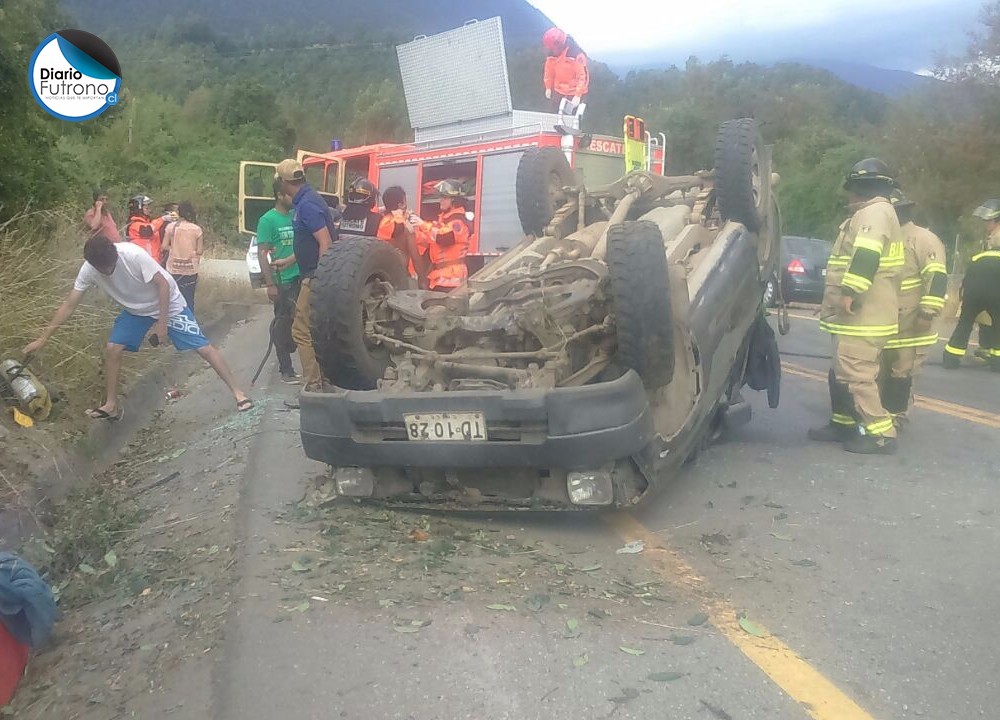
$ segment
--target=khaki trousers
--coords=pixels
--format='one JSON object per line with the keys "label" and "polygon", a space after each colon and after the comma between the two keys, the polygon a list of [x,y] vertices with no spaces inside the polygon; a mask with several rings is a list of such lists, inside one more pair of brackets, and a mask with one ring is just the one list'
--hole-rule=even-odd
{"label": "khaki trousers", "polygon": [[883,407],[878,382],[881,368],[880,363],[882,350],[888,338],[862,338],[833,334],[834,350],[830,389],[834,423],[846,424],[849,417],[869,435],[895,438],[896,434],[891,414]]}
{"label": "khaki trousers", "polygon": [[295,313],[291,331],[292,338],[296,346],[302,368],[303,381],[306,390],[312,391],[321,389],[322,385],[320,368],[318,364],[313,346],[311,333],[310,288],[311,278],[303,278],[295,308]]}

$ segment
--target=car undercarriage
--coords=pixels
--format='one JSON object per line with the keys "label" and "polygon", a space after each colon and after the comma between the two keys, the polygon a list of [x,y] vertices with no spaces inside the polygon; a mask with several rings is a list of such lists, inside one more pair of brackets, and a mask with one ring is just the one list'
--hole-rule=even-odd
{"label": "car undercarriage", "polygon": [[465,506],[570,507],[635,504],[716,434],[724,423],[749,420],[749,408],[739,392],[745,384],[768,391],[776,405],[779,379],[773,335],[762,314],[763,289],[778,263],[780,225],[768,150],[760,144],[752,119],[722,124],[714,170],[674,178],[636,170],[607,186],[588,188],[577,182],[558,148],[537,148],[524,153],[518,172],[518,210],[524,229],[542,227],[449,293],[409,289],[404,263],[392,245],[368,238],[341,239],[323,258],[312,287],[314,345],[325,374],[335,386],[330,391],[302,395],[302,441],[308,456],[330,463],[342,495]]}

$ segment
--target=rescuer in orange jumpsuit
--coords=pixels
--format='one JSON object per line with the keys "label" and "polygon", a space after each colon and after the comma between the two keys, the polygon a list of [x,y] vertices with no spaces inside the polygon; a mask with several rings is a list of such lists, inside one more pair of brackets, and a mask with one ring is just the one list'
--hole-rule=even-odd
{"label": "rescuer in orange jumpsuit", "polygon": [[400,186],[391,186],[383,192],[384,213],[379,223],[376,236],[397,248],[408,261],[408,271],[411,277],[417,278],[421,286],[426,284],[427,269],[425,261],[418,251],[415,229],[408,211],[405,192]]}
{"label": "rescuer in orange jumpsuit", "polygon": [[469,250],[472,236],[472,228],[466,216],[466,201],[458,181],[452,180],[442,180],[435,188],[440,196],[440,213],[437,222],[425,222],[417,227],[417,246],[420,254],[428,253],[431,266],[427,278],[428,289],[447,292],[462,285],[467,278],[468,272],[465,260]]}
{"label": "rescuer in orange jumpsuit", "polygon": [[129,200],[129,216],[126,226],[125,233],[128,240],[144,249],[157,263],[161,263],[161,240],[154,227],[150,212],[152,201],[149,197],[142,195],[136,195]]}
{"label": "rescuer in orange jumpsuit", "polygon": [[[573,39],[560,29],[553,27],[543,35],[543,44],[548,54],[545,62],[543,78],[546,98],[553,101],[553,111],[582,116],[586,106],[586,100],[589,89],[589,74],[587,57]],[[567,100],[567,106],[563,106],[563,99]]]}

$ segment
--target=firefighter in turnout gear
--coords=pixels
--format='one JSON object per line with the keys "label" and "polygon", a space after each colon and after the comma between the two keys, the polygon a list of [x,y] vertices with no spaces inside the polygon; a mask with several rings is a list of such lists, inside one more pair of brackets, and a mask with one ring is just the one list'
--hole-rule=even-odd
{"label": "firefighter in turnout gear", "polygon": [[842,224],[829,258],[821,316],[821,328],[833,336],[833,365],[829,374],[832,417],[826,426],[808,431],[812,440],[842,442],[846,451],[867,454],[891,454],[896,450],[895,429],[892,417],[882,404],[878,388],[881,354],[888,340],[897,334],[899,327],[899,276],[905,261],[903,239],[896,213],[888,199],[895,182],[885,163],[877,158],[867,158],[853,167],[844,184],[852,216]]}
{"label": "firefighter in turnout gear", "polygon": [[440,212],[437,222],[425,223],[418,227],[418,247],[421,254],[428,252],[431,266],[427,277],[428,289],[447,292],[463,284],[468,274],[466,259],[471,242],[472,228],[466,216],[466,201],[459,182],[454,180],[443,180],[434,187],[440,197]]}
{"label": "firefighter in turnout gear", "polygon": [[966,354],[969,338],[974,324],[981,313],[987,313],[990,321],[990,332],[983,332],[984,328],[980,328],[981,349],[989,359],[991,370],[1000,373],[1000,290],[1000,200],[993,199],[985,202],[973,212],[974,216],[984,221],[986,232],[984,250],[974,256],[964,278],[962,288],[962,303],[959,321],[944,350],[943,364],[946,369],[954,369],[960,366],[962,357]]}
{"label": "firefighter in turnout gear", "polygon": [[346,206],[338,228],[342,234],[375,237],[377,232],[381,217],[374,209],[378,200],[378,191],[375,185],[365,177],[360,177],[351,183],[346,194]]}
{"label": "firefighter in turnout gear", "polygon": [[913,222],[914,202],[906,198],[898,189],[889,198],[896,212],[904,239],[904,263],[900,279],[899,306],[899,333],[887,341],[883,354],[880,388],[883,406],[892,414],[897,428],[904,422],[912,393],[912,382],[922,366],[929,348],[937,342],[938,335],[933,325],[944,308],[948,284],[944,245],[935,234]]}

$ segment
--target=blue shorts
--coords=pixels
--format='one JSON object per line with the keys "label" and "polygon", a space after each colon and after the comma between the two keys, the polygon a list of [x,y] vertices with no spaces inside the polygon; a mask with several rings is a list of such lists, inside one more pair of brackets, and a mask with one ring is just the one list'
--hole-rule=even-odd
{"label": "blue shorts", "polygon": [[[137,352],[147,334],[156,322],[156,318],[135,315],[123,310],[116,319],[109,339],[109,343],[121,345],[130,352]],[[178,351],[196,350],[209,345],[209,341],[203,335],[197,321],[189,308],[185,308],[180,314],[170,317],[167,321],[168,337]]]}

